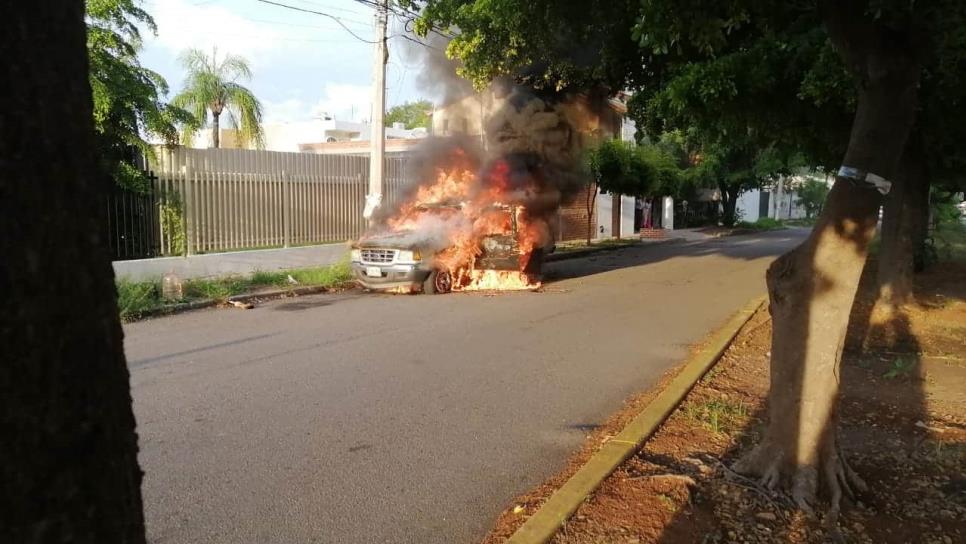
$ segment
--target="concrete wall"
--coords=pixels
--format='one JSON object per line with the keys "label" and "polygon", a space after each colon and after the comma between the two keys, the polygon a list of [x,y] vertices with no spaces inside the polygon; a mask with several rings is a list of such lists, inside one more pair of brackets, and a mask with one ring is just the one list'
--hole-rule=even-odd
{"label": "concrete wall", "polygon": [[164,273],[173,272],[183,279],[228,275],[247,275],[259,270],[263,271],[333,265],[346,258],[349,249],[346,243],[338,243],[294,248],[272,249],[197,255],[189,257],[170,257],[112,262],[116,277],[139,281],[160,278]]}
{"label": "concrete wall", "polygon": [[739,194],[736,205],[736,210],[742,221],[755,222],[759,219],[760,194],[760,190],[756,189]]}
{"label": "concrete wall", "polygon": [[613,236],[613,211],[613,199],[612,194],[598,194],[596,198],[597,206],[596,213],[598,221],[597,231],[595,237],[604,238],[608,238]]}
{"label": "concrete wall", "polygon": [[[797,192],[788,190],[779,183],[774,190],[769,191],[767,217],[784,220],[805,218],[806,214],[804,207],[799,205]],[[736,207],[740,213],[741,221],[754,222],[760,219],[760,203],[762,196],[762,191],[755,189],[743,193],[739,196]]]}
{"label": "concrete wall", "polygon": [[667,230],[674,230],[674,198],[666,195],[662,200],[662,227]]}

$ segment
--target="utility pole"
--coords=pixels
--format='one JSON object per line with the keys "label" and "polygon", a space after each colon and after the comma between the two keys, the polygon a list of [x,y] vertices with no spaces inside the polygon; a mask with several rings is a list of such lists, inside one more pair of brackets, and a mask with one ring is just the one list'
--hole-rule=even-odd
{"label": "utility pole", "polygon": [[379,0],[375,12],[375,35],[373,72],[370,137],[370,173],[368,194],[363,214],[366,219],[370,219],[381,203],[383,192],[385,145],[385,128],[384,124],[385,104],[385,75],[388,56],[386,41],[386,35],[388,4],[388,0]]}

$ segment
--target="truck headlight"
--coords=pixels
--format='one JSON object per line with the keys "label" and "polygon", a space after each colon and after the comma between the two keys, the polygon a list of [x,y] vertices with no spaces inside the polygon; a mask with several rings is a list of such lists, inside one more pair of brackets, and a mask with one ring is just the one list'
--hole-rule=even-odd
{"label": "truck headlight", "polygon": [[419,250],[400,250],[397,255],[397,261],[401,263],[415,263],[421,261],[421,256]]}
{"label": "truck headlight", "polygon": [[359,249],[352,249],[350,252],[350,260],[353,262],[361,262],[361,250]]}

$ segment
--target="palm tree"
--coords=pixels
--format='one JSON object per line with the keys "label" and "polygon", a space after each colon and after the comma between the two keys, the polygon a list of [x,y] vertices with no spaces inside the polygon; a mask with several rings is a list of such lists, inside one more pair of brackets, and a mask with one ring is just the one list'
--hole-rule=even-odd
{"label": "palm tree", "polygon": [[205,125],[210,111],[214,147],[219,148],[219,119],[222,113],[227,113],[230,123],[238,129],[239,142],[243,145],[253,143],[258,147],[263,147],[263,134],[261,126],[262,108],[260,103],[251,91],[236,81],[240,79],[248,80],[253,76],[247,60],[237,55],[226,55],[219,61],[216,48],[210,57],[198,49],[188,49],[179,56],[179,60],[187,72],[183,90],[172,100],[172,104],[193,113],[196,122],[185,124],[182,137],[186,143]]}

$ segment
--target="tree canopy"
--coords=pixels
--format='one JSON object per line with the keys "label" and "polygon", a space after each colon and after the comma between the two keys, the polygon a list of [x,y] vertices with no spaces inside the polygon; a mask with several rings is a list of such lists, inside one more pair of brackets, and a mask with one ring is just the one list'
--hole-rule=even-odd
{"label": "tree canopy", "polygon": [[156,31],[155,23],[149,14],[139,7],[134,0],[88,0],[86,4],[87,42],[96,142],[101,168],[123,186],[131,188],[142,188],[146,180],[142,171],[133,165],[134,149],[149,157],[154,153],[144,138],[153,136],[167,143],[176,143],[178,134],[176,124],[192,122],[190,114],[165,102],[164,97],[168,91],[167,83],[160,75],[140,65],[137,56],[142,44],[140,26],[152,32]]}
{"label": "tree canopy", "polygon": [[809,178],[797,189],[798,198],[797,203],[805,208],[806,218],[813,218],[820,214],[829,190],[828,184],[822,181]]}
{"label": "tree canopy", "polygon": [[485,87],[496,75],[515,74],[521,82],[537,87],[568,87],[587,88],[603,83],[615,90],[625,87],[642,69],[642,62],[630,32],[632,20],[640,5],[639,0],[589,0],[585,1],[521,0],[506,0],[499,2],[480,0],[411,0],[406,3],[422,8],[422,15],[416,22],[414,31],[425,36],[434,27],[458,27],[459,31],[447,48],[447,54],[462,61],[459,72],[479,88]]}
{"label": "tree canopy", "polygon": [[650,144],[638,145],[618,140],[605,140],[588,153],[588,165],[596,183],[602,190],[626,195],[641,196],[657,196],[667,194],[674,194],[677,189],[681,174],[674,158],[666,151]]}
{"label": "tree canopy", "polygon": [[408,102],[392,107],[388,110],[385,117],[385,122],[388,127],[397,122],[402,123],[407,129],[411,129],[421,127],[429,128],[430,122],[430,113],[432,110],[432,103],[427,100],[418,100],[420,101]]}
{"label": "tree canopy", "polygon": [[192,121],[183,125],[183,138],[186,142],[191,140],[198,131],[207,124],[209,111],[211,115],[213,146],[217,148],[220,143],[220,115],[227,112],[231,125],[237,129],[239,142],[243,146],[251,143],[261,148],[264,138],[261,125],[262,105],[252,92],[237,81],[251,79],[252,73],[247,60],[240,56],[229,54],[219,59],[216,49],[209,55],[198,49],[187,49],[178,57],[186,72],[183,90],[173,98],[172,103],[189,111],[193,116]]}

